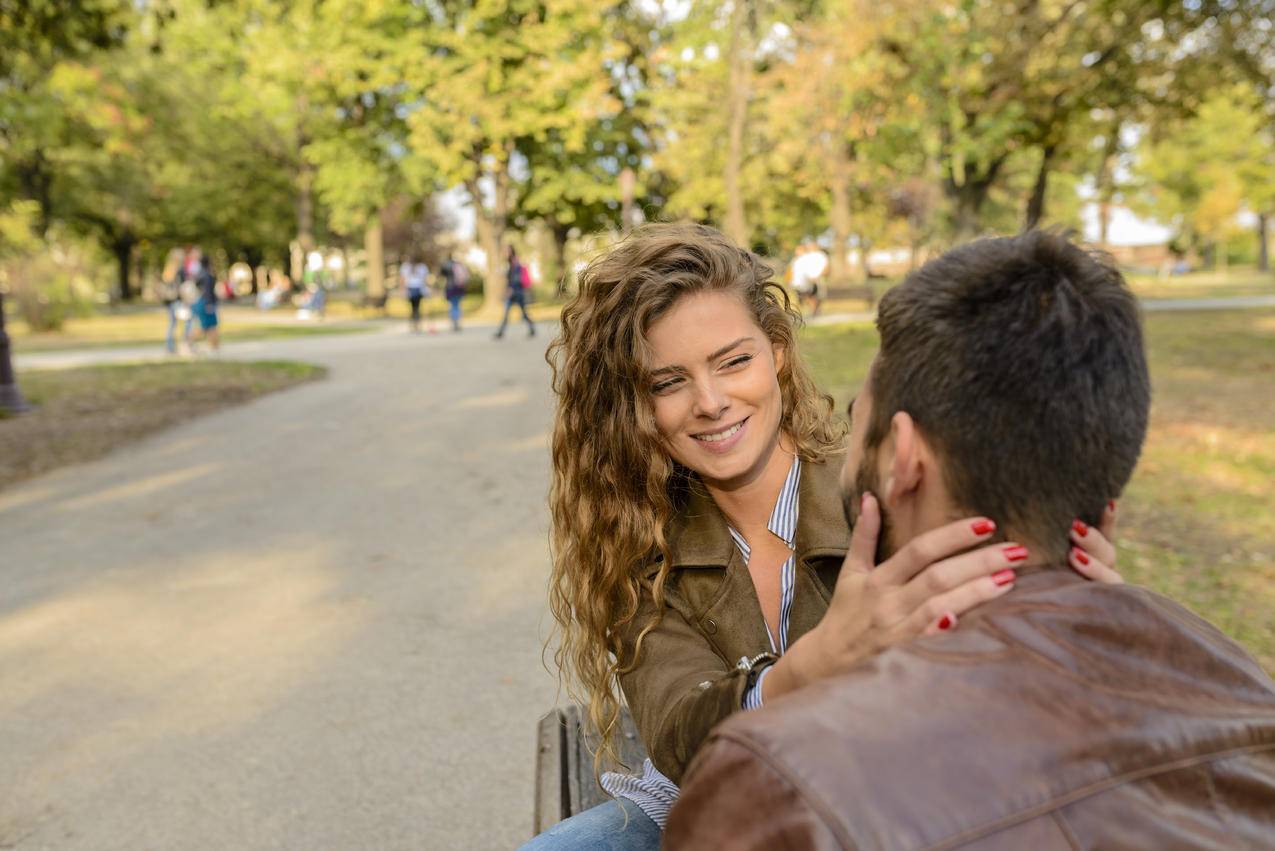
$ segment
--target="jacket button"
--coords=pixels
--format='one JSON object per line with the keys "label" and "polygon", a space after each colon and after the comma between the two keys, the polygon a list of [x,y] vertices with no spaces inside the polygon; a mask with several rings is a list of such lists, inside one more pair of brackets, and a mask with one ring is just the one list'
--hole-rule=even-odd
{"label": "jacket button", "polygon": [[710,618],[705,621],[704,628],[707,633],[711,635],[717,633],[717,626],[716,621]]}

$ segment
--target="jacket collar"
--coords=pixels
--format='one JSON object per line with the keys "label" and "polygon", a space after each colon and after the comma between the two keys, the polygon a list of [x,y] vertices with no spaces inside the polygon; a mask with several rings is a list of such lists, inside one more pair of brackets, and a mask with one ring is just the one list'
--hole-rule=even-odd
{"label": "jacket collar", "polygon": [[[799,509],[795,548],[799,560],[809,556],[844,553],[848,547],[849,533],[842,506],[839,483],[839,475],[844,456],[837,454],[821,462],[803,460],[799,494]],[[669,536],[670,564],[671,568],[726,567],[737,552],[730,535],[726,519],[700,480],[694,476],[690,481],[687,503],[672,523]]]}

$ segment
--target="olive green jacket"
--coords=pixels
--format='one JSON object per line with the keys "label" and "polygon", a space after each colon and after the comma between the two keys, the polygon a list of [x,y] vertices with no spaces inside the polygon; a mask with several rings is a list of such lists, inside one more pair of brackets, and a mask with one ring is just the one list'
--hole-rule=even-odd
{"label": "olive green jacket", "polygon": [[[748,569],[730,535],[725,518],[703,486],[696,481],[687,504],[670,528],[670,568],[665,587],[665,603],[659,625],[644,638],[636,667],[621,676],[619,681],[640,734],[655,767],[676,783],[710,730],[720,721],[741,707],[747,674],[736,667],[740,659],[771,651],[766,625]],[[803,462],[798,501],[799,509],[795,546],[797,558],[794,597],[790,613],[789,646],[822,619],[848,546],[849,533],[839,492],[840,455],[823,463]],[[656,607],[648,589],[636,617],[623,637],[627,659],[641,629],[650,621]],[[648,567],[647,579],[657,574],[659,562]]]}

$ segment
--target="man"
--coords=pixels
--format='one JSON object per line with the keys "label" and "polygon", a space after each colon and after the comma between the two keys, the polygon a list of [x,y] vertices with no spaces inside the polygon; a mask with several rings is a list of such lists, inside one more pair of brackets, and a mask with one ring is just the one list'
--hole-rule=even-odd
{"label": "man", "polygon": [[[1038,232],[966,245],[928,264],[883,298],[878,320],[882,345],[852,410],[852,432],[842,481],[848,512],[860,518],[852,546],[864,547],[879,527],[878,561],[957,516],[986,515],[1030,553],[1013,591],[966,613],[958,628],[887,651],[850,674],[811,686],[720,724],[690,766],[665,836],[666,848],[905,849],[1114,849],[1275,848],[1275,684],[1243,650],[1197,616],[1144,588],[1085,582],[1065,567],[1077,551],[1054,531],[1076,516],[1093,523],[1131,477],[1148,425],[1149,385],[1136,302],[1117,271],[1056,235]],[[1083,521],[1072,534],[1089,534]]]}
{"label": "man", "polygon": [[819,314],[824,297],[822,280],[826,274],[829,263],[828,256],[812,241],[800,246],[793,261],[793,288],[798,294],[799,300],[809,305],[810,315],[815,317]]}

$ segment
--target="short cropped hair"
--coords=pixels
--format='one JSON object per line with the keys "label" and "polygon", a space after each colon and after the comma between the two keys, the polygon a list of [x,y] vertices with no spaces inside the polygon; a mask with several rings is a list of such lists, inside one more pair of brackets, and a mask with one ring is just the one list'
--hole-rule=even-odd
{"label": "short cropped hair", "polygon": [[877,323],[882,344],[870,379],[873,402],[867,437],[869,451],[882,445],[895,412],[906,411],[941,457],[947,489],[961,510],[994,518],[1001,526],[1047,549],[1042,555],[1064,564],[1069,546],[1067,532],[1074,517],[1097,525],[1107,501],[1118,497],[1131,476],[1145,439],[1150,405],[1150,387],[1138,305],[1120,273],[1105,256],[1086,251],[1056,232],[1034,231],[1013,237],[981,240],[953,249],[914,272],[882,298]]}

